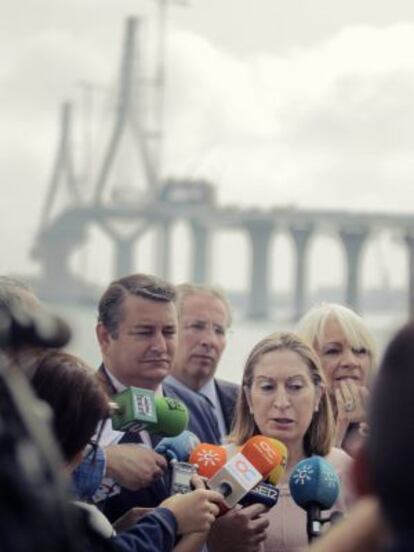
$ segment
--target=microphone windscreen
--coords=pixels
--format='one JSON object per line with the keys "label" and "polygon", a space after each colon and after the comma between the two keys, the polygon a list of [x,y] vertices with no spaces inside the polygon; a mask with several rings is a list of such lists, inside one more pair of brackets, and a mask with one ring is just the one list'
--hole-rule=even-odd
{"label": "microphone windscreen", "polygon": [[336,501],[338,497],[340,489],[340,483],[338,475],[332,465],[323,458],[319,456],[312,456],[301,461],[296,465],[290,476],[289,483],[290,491],[293,499],[301,508],[306,509],[312,505],[316,505],[323,510],[330,509]]}
{"label": "microphone windscreen", "polygon": [[40,304],[29,307],[23,305],[7,306],[1,303],[0,310],[0,346],[17,348],[29,346],[59,348],[64,346],[70,341],[71,335],[71,330],[67,323],[62,319],[52,314]]}
{"label": "microphone windscreen", "polygon": [[240,451],[245,457],[257,470],[266,479],[268,476],[275,467],[281,464],[282,458],[280,451],[273,443],[273,439],[260,435],[256,435],[252,437],[242,446]]}
{"label": "microphone windscreen", "polygon": [[192,451],[200,442],[199,438],[195,434],[187,430],[185,430],[177,436],[173,437],[165,437],[159,442],[155,448],[156,453],[165,455],[170,460],[175,460],[179,462],[187,462]]}
{"label": "microphone windscreen", "polygon": [[198,468],[198,474],[209,479],[214,476],[217,471],[224,466],[227,461],[227,452],[225,448],[219,445],[205,443],[201,443],[193,449],[188,460],[192,464],[197,464]]}
{"label": "microphone windscreen", "polygon": [[189,416],[188,410],[184,403],[174,398],[157,396],[155,398],[155,402],[157,418],[157,423],[147,429],[152,433],[156,433],[168,436],[176,436],[186,429],[188,424]]}
{"label": "microphone windscreen", "polygon": [[267,479],[273,485],[278,485],[283,477],[285,473],[288,458],[288,454],[287,447],[280,441],[276,439],[272,438],[271,439],[274,447],[280,452],[281,458],[281,463],[274,468],[270,473]]}
{"label": "microphone windscreen", "polygon": [[155,393],[151,390],[133,387],[129,387],[112,396],[112,402],[113,412],[111,417],[113,429],[121,431],[138,432],[145,428],[150,428],[157,424],[157,418],[155,398]]}

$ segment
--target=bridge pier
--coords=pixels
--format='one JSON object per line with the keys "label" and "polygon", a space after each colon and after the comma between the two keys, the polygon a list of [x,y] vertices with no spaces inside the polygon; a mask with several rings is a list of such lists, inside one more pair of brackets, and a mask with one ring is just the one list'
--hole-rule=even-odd
{"label": "bridge pier", "polygon": [[290,227],[290,232],[294,242],[296,259],[295,260],[295,279],[293,313],[293,320],[298,321],[305,311],[305,304],[306,300],[305,293],[305,287],[307,279],[307,256],[309,239],[313,231],[313,225],[309,224],[305,224],[301,226],[296,225]]}
{"label": "bridge pier", "polygon": [[408,306],[409,310],[408,314],[410,319],[414,319],[414,233],[410,232],[406,232],[408,233],[404,236],[404,240],[407,246],[408,250]]}
{"label": "bridge pier", "polygon": [[206,226],[194,220],[191,221],[192,237],[192,266],[191,270],[192,274],[192,281],[195,283],[206,283],[209,281],[210,271],[210,237],[211,239],[210,233]]}
{"label": "bridge pier", "polygon": [[115,256],[114,265],[115,279],[118,279],[133,273],[134,271],[134,252],[133,250],[135,242],[135,238],[124,238],[116,237],[114,241],[115,245]]}
{"label": "bridge pier", "polygon": [[171,236],[172,226],[170,222],[164,220],[157,230],[157,234],[156,238],[157,242],[157,249],[156,253],[157,257],[156,261],[157,273],[159,277],[167,281],[170,279],[171,259]]}
{"label": "bridge pier", "polygon": [[361,254],[364,243],[368,235],[368,230],[363,227],[342,227],[339,232],[345,251],[347,266],[347,271],[346,294],[345,298],[346,304],[355,310],[359,310],[359,270]]}
{"label": "bridge pier", "polygon": [[249,318],[258,319],[264,319],[268,318],[271,299],[269,287],[269,247],[274,228],[273,223],[258,220],[246,223],[245,228],[250,239],[251,251],[251,257],[250,284],[248,308],[247,314]]}

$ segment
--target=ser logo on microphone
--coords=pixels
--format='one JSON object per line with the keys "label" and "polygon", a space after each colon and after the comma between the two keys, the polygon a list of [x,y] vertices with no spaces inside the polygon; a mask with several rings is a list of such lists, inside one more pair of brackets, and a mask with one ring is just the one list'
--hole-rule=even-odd
{"label": "ser logo on microphone", "polygon": [[147,395],[143,395],[135,394],[134,396],[136,411],[137,414],[141,416],[148,416],[152,417],[155,415],[154,402],[152,398]]}

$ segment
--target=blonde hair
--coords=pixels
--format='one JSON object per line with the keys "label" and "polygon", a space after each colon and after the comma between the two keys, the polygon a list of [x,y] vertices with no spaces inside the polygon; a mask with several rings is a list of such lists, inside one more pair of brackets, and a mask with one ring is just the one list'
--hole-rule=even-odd
{"label": "blonde hair", "polygon": [[315,351],[299,336],[290,332],[276,332],[266,337],[257,343],[250,353],[245,364],[242,381],[243,391],[239,396],[236,408],[236,414],[232,431],[229,437],[230,441],[240,445],[259,431],[254,419],[250,412],[246,396],[246,388],[250,391],[253,381],[255,367],[264,355],[270,352],[281,350],[288,350],[297,353],[308,367],[310,376],[316,388],[321,388],[321,397],[318,410],[313,415],[312,421],[304,436],[304,448],[307,455],[316,454],[324,456],[329,452],[332,446],[334,434],[334,420],[330,400],[326,392],[326,383],[319,359]]}
{"label": "blonde hair", "polygon": [[320,347],[322,343],[327,322],[333,319],[337,321],[351,347],[358,349],[363,347],[368,351],[371,361],[370,372],[377,366],[377,348],[375,342],[364,321],[356,312],[345,306],[333,303],[322,303],[311,308],[301,319],[298,323],[296,329],[297,333],[307,341],[312,347]]}

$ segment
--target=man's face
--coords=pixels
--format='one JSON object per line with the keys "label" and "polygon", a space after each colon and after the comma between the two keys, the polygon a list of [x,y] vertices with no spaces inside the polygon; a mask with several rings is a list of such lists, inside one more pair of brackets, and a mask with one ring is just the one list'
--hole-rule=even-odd
{"label": "man's face", "polygon": [[175,304],[168,302],[154,301],[137,296],[127,295],[121,307],[122,316],[118,326],[117,338],[113,338],[102,324],[98,324],[97,335],[105,365],[120,382],[127,386],[133,386],[155,390],[166,376],[170,373],[177,345],[177,316]]}
{"label": "man's face", "polygon": [[225,304],[218,298],[203,292],[188,295],[184,298],[179,323],[179,344],[174,365],[174,373],[191,388],[196,390],[213,377],[219,361],[226,344],[226,334],[229,321],[228,311]]}

